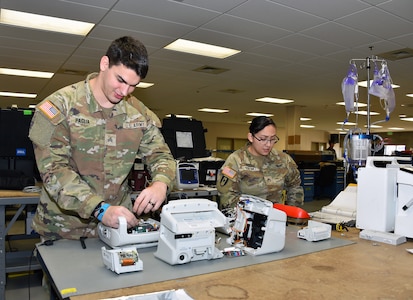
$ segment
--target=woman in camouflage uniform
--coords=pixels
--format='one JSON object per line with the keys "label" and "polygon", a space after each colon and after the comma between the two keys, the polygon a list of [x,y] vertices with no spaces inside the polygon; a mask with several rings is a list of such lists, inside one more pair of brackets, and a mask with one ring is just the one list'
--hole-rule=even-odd
{"label": "woman in camouflage uniform", "polygon": [[249,128],[248,139],[248,143],[240,149],[230,154],[220,171],[218,175],[217,186],[220,196],[220,205],[221,209],[235,207],[241,194],[248,194],[269,200],[275,203],[281,203],[283,198],[283,191],[286,190],[285,204],[289,205],[298,206],[302,205],[304,197],[303,190],[301,186],[300,174],[296,164],[292,158],[287,154],[273,149],[274,144],[279,140],[276,134],[276,126],[274,122],[271,118],[261,116],[253,119]]}

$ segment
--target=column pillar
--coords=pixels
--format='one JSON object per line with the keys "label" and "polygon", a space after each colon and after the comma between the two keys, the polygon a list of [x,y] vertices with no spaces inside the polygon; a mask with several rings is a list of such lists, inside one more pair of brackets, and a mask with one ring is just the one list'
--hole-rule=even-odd
{"label": "column pillar", "polygon": [[287,106],[286,121],[286,126],[287,146],[287,150],[300,150],[301,148],[300,122],[301,112],[301,107],[299,106],[294,105],[290,106]]}

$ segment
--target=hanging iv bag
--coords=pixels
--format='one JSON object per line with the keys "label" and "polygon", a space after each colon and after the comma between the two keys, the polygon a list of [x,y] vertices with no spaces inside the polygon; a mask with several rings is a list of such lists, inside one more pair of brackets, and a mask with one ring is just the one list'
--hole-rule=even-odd
{"label": "hanging iv bag", "polygon": [[349,113],[354,111],[354,103],[355,97],[358,93],[358,87],[357,85],[358,81],[357,68],[355,64],[350,64],[350,66],[346,76],[343,80],[342,83],[341,88],[342,86],[342,92],[345,104],[346,112]]}
{"label": "hanging iv bag", "polygon": [[388,119],[390,114],[393,111],[396,105],[395,102],[395,94],[393,89],[391,85],[387,94],[387,98],[385,100],[385,105],[386,115]]}
{"label": "hanging iv bag", "polygon": [[375,64],[373,80],[370,86],[369,90],[369,94],[379,97],[380,99],[384,99],[386,98],[389,87],[391,87],[391,82],[389,82],[389,75],[388,71],[387,66],[386,64],[382,64],[382,68],[378,71],[377,64]]}
{"label": "hanging iv bag", "polygon": [[386,113],[386,117],[388,120],[390,113],[395,109],[395,95],[392,86],[392,82],[390,74],[386,63],[382,63],[382,67],[379,71],[375,63],[374,75],[372,83],[369,89],[369,94],[376,96],[384,100],[384,106]]}

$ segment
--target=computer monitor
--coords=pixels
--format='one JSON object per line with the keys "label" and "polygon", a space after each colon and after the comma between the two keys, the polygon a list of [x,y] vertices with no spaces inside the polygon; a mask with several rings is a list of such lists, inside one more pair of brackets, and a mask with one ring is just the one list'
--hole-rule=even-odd
{"label": "computer monitor", "polygon": [[33,110],[29,109],[0,109],[0,157],[7,157],[34,158],[33,146],[31,141],[28,136],[31,121],[33,114]]}
{"label": "computer monitor", "polygon": [[[0,109],[0,170],[6,180],[1,180],[2,188],[4,189],[8,189],[7,182],[11,182],[9,189],[20,189],[19,184],[15,185],[6,177],[20,177],[23,181],[21,182],[30,182],[34,184],[34,178],[39,179],[37,168],[36,168],[34,152],[32,143],[28,136],[31,121],[34,111],[30,109]],[[23,180],[23,176],[30,179],[30,180]]]}
{"label": "computer monitor", "polygon": [[384,155],[393,156],[391,155],[396,155],[396,151],[397,152],[405,151],[406,147],[406,145],[393,145],[388,144],[384,145]]}

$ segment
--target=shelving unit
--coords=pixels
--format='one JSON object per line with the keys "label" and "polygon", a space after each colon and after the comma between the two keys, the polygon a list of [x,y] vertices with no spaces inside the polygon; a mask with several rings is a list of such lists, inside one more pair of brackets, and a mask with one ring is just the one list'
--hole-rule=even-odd
{"label": "shelving unit", "polygon": [[[7,276],[8,273],[17,272],[22,272],[40,269],[40,266],[35,257],[32,257],[32,251],[24,251],[6,252],[6,240],[39,239],[38,235],[14,234],[9,234],[11,229],[20,216],[21,216],[28,205],[37,205],[39,199],[39,195],[35,193],[24,193],[20,191],[0,191],[0,221],[2,224],[0,227],[0,299],[4,299],[5,295],[5,288]],[[6,207],[12,207],[16,209],[12,218],[6,226]]]}

